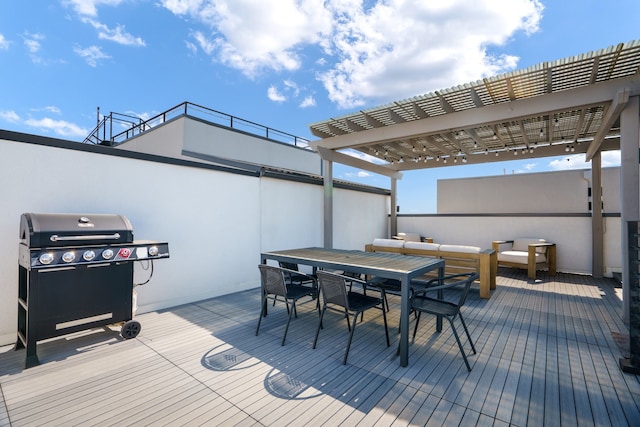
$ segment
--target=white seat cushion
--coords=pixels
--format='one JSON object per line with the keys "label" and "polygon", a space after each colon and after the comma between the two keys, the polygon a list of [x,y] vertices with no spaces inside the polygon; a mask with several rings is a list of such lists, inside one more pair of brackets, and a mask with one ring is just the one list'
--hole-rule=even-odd
{"label": "white seat cushion", "polygon": [[[546,243],[546,239],[536,238],[515,238],[512,247],[512,251],[521,251],[528,252],[528,245],[535,243]],[[540,247],[536,248],[536,252],[541,253],[546,253],[546,247]]]}
{"label": "white seat cushion", "polygon": [[[499,262],[501,261],[522,264],[528,264],[528,251],[517,251],[511,250],[509,251],[503,251],[499,253],[497,257]],[[545,254],[541,253],[536,253],[536,263],[546,262]]]}
{"label": "white seat cushion", "polygon": [[398,235],[394,237],[398,239],[403,240],[406,242],[421,242],[421,238],[420,234],[414,233],[398,233]]}
{"label": "white seat cushion", "polygon": [[404,240],[390,239],[377,238],[373,240],[373,245],[376,246],[386,247],[401,248],[403,247],[405,243]]}
{"label": "white seat cushion", "polygon": [[439,250],[442,251],[456,252],[467,253],[478,253],[482,250],[480,249],[482,248],[473,246],[455,245],[449,245],[441,244]]}
{"label": "white seat cushion", "polygon": [[405,248],[412,249],[416,249],[431,250],[433,251],[438,250],[441,245],[436,243],[418,242],[407,241],[404,246]]}

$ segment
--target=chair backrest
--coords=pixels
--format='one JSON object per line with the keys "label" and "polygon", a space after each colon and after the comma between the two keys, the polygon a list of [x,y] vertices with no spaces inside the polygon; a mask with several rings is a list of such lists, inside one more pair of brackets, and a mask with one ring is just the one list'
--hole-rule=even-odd
{"label": "chair backrest", "polygon": [[[458,304],[458,308],[462,307],[466,300],[470,287],[473,282],[479,278],[479,275],[476,271],[471,273],[467,273],[460,277],[458,283],[464,286],[462,291],[460,297]],[[467,275],[467,278],[463,277]]]}
{"label": "chair backrest", "polygon": [[[448,303],[454,304],[459,308],[463,306],[466,300],[470,287],[473,282],[479,278],[478,272],[470,272],[468,273],[462,273],[444,277],[444,283],[435,287],[430,290],[434,291],[440,286],[444,289],[462,286],[463,287],[461,292],[457,303],[453,301],[453,297]],[[429,291],[429,288],[425,289]]]}
{"label": "chair backrest", "polygon": [[318,278],[319,286],[325,302],[335,304],[349,309],[347,294],[347,286],[345,282],[345,278],[343,276],[323,271],[318,271]]}
{"label": "chair backrest", "polygon": [[258,265],[261,275],[261,284],[263,291],[267,294],[273,294],[281,296],[286,296],[286,285],[284,272],[281,268],[264,264],[260,264]]}
{"label": "chair backrest", "polygon": [[294,271],[299,271],[299,268],[297,264],[296,263],[282,262],[283,261],[279,262],[279,266],[286,269]]}

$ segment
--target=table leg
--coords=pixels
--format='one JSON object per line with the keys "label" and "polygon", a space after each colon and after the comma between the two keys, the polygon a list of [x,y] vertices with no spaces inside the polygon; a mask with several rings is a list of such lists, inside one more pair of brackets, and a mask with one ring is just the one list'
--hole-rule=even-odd
{"label": "table leg", "polygon": [[408,366],[408,362],[409,332],[408,334],[409,326],[410,297],[409,292],[410,282],[408,277],[403,277],[401,281],[401,302],[400,325],[400,365],[404,367]]}
{"label": "table leg", "polygon": [[[437,316],[436,323],[436,328],[437,332],[441,332],[442,330],[443,321],[442,316]],[[440,267],[438,270],[438,275],[440,278],[444,277],[444,267]],[[443,292],[442,290],[438,290],[437,294],[439,299],[443,299]],[[440,286],[444,284],[442,281],[438,281],[438,286]]]}

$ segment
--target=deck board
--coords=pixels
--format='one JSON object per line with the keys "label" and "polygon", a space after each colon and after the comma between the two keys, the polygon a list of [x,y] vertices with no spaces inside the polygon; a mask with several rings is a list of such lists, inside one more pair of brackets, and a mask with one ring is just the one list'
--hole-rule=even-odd
{"label": "deck board", "polygon": [[463,312],[478,351],[474,356],[458,321],[457,325],[473,371],[467,371],[447,321],[441,333],[435,330],[435,319],[423,314],[415,340],[409,347],[409,367],[400,367],[396,351],[398,345],[399,297],[390,295],[391,312],[387,313],[391,346],[385,345],[381,311],[371,309],[357,326],[347,366],[341,365],[348,334],[344,317],[328,313],[315,350],[311,348],[319,319],[314,303],[299,305],[297,318],[292,319],[285,347],[280,345],[287,313],[282,303],[270,308],[256,337],[260,298],[256,289],[135,316],[144,326],[138,338],[126,341],[119,337],[117,327],[81,332],[37,344],[41,365],[23,370],[24,350],[0,352],[0,426],[47,425],[295,425],[487,425],[502,426],[565,425],[632,426],[640,417],[640,378],[621,372],[617,364],[622,352],[614,334],[629,334],[621,317],[622,311],[613,280],[563,274],[548,278],[543,272],[535,282],[527,280],[525,271],[501,269],[491,299],[479,299],[478,289],[473,287]]}

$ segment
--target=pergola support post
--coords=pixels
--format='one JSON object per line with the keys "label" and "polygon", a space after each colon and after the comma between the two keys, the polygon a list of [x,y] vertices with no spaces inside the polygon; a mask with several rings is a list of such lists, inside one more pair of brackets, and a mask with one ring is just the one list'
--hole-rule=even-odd
{"label": "pergola support post", "polygon": [[324,234],[324,247],[328,249],[333,248],[333,162],[328,160],[323,160],[324,164],[323,166],[324,176],[324,201],[323,206],[324,228],[323,226]]}
{"label": "pergola support post", "polygon": [[392,177],[391,180],[390,212],[390,228],[389,226],[391,236],[396,236],[398,232],[397,225],[397,179]]}
{"label": "pergola support post", "polygon": [[604,235],[602,208],[602,171],[601,152],[599,151],[592,157],[592,187],[591,191],[592,197],[592,276],[595,278],[603,278],[604,250]]}

